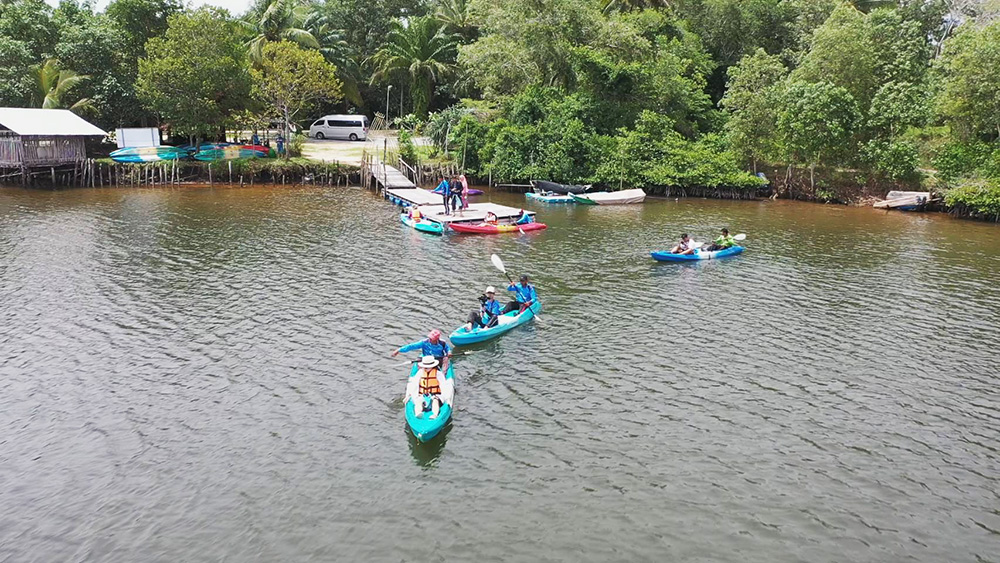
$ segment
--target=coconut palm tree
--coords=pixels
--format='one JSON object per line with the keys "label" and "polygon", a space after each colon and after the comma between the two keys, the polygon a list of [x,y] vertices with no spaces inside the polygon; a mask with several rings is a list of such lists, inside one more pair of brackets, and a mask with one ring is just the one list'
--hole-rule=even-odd
{"label": "coconut palm tree", "polygon": [[376,70],[372,78],[372,83],[388,78],[409,79],[414,113],[424,118],[432,100],[435,87],[454,72],[457,53],[458,37],[448,32],[445,26],[430,16],[411,19],[408,26],[396,21],[383,46],[372,58]]}
{"label": "coconut palm tree", "polygon": [[88,113],[95,109],[92,100],[88,98],[82,98],[71,104],[69,103],[70,91],[89,79],[89,75],[80,75],[73,71],[60,69],[58,60],[51,58],[31,70],[34,84],[34,89],[31,96],[31,106],[48,109],[69,109],[77,113]]}
{"label": "coconut palm tree", "polygon": [[360,91],[361,73],[357,61],[356,51],[344,38],[344,30],[337,28],[331,24],[328,16],[319,10],[313,10],[308,14],[303,23],[303,27],[313,35],[321,46],[319,50],[326,60],[337,67],[337,77],[342,81],[342,93],[347,101],[359,105],[363,104]]}
{"label": "coconut palm tree", "polygon": [[262,60],[262,51],[265,43],[286,40],[296,43],[301,47],[319,49],[320,45],[315,36],[302,27],[308,14],[308,8],[297,0],[265,0],[256,5],[247,15],[247,19],[242,21],[242,25],[253,35],[246,43],[251,60],[259,65]]}

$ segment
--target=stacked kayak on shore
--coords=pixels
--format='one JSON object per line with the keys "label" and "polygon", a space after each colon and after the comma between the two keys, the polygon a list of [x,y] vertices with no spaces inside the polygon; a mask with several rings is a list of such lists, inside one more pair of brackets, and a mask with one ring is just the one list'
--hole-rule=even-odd
{"label": "stacked kayak on shore", "polygon": [[504,315],[500,315],[495,326],[486,328],[474,327],[470,332],[465,324],[453,332],[449,337],[454,346],[462,346],[485,341],[499,336],[532,320],[542,309],[541,303],[536,301],[529,307],[520,312],[512,311]]}
{"label": "stacked kayak on shore", "polygon": [[241,145],[222,143],[201,144],[198,148],[188,145],[175,147],[170,146],[124,148],[111,152],[110,156],[115,162],[132,163],[154,162],[185,159],[191,157],[200,161],[217,161],[268,157],[270,149],[261,145]]}
{"label": "stacked kayak on shore", "polygon": [[692,254],[676,254],[664,251],[657,251],[651,252],[651,256],[657,261],[678,262],[682,262],[717,259],[741,254],[746,249],[741,246],[733,246],[722,250],[712,251],[697,250]]}
{"label": "stacked kayak on shore", "polygon": [[633,204],[643,202],[646,196],[645,192],[641,189],[630,189],[614,192],[597,192],[582,194],[571,193],[570,195],[576,203],[587,205],[612,205]]}
{"label": "stacked kayak on shore", "polygon": [[177,160],[189,157],[189,154],[187,150],[181,147],[163,146],[158,147],[149,147],[127,148],[119,149],[110,153],[110,157],[116,162],[129,163],[138,163]]}
{"label": "stacked kayak on shore", "polygon": [[441,235],[444,233],[444,225],[440,223],[435,222],[425,219],[421,219],[416,221],[406,213],[400,213],[400,219],[402,223],[418,231],[432,234]]}
{"label": "stacked kayak on shore", "polygon": [[[451,419],[454,397],[454,376],[452,366],[450,362],[443,378],[439,377],[442,404],[437,417],[432,420],[429,406],[425,406],[424,412],[418,417],[415,412],[412,399],[408,393],[404,406],[406,422],[411,431],[419,442],[425,442],[431,440],[440,433]],[[414,362],[407,383],[407,390],[414,384],[419,372],[419,366]],[[426,401],[430,399],[426,397],[421,398]]]}
{"label": "stacked kayak on shore", "polygon": [[264,158],[268,156],[268,148],[257,145],[203,145],[200,149],[194,156],[195,160],[206,161],[220,161],[255,158]]}

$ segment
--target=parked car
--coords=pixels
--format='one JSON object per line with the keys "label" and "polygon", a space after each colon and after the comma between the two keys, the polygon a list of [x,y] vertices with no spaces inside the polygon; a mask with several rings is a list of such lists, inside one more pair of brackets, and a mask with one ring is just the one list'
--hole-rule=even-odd
{"label": "parked car", "polygon": [[310,127],[308,136],[318,139],[347,139],[354,141],[366,139],[369,123],[367,117],[363,115],[327,115],[315,121]]}

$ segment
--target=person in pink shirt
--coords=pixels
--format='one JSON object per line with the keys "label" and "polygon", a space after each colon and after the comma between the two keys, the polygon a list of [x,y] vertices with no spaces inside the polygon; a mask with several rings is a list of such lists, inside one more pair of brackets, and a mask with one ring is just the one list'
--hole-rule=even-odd
{"label": "person in pink shirt", "polygon": [[469,189],[468,182],[466,176],[463,174],[459,177],[462,187],[461,193],[462,209],[464,210],[469,208],[468,198]]}

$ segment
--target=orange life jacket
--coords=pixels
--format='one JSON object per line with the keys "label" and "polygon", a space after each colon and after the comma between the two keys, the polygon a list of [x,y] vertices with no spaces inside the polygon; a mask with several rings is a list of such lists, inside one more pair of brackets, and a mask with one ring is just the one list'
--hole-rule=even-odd
{"label": "orange life jacket", "polygon": [[421,218],[421,214],[419,210],[415,208],[411,211],[411,218],[414,220],[420,220]]}
{"label": "orange life jacket", "polygon": [[428,371],[423,370],[418,374],[419,380],[419,393],[422,395],[437,395],[441,393],[440,385],[438,379],[438,371],[435,367]]}

